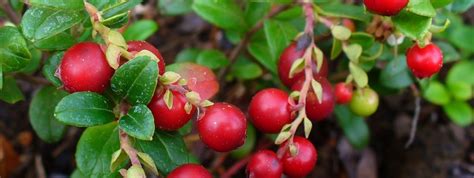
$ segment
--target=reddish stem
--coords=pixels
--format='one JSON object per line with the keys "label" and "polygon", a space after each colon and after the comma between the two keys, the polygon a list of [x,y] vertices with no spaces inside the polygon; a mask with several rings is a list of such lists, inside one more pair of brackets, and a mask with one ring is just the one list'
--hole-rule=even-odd
{"label": "reddish stem", "polygon": [[130,145],[128,134],[121,130],[119,130],[120,141],[121,149],[122,149],[126,152],[129,157],[131,161],[132,165],[137,165],[141,167],[141,164],[139,159],[137,155],[137,151]]}
{"label": "reddish stem", "polygon": [[314,23],[314,11],[313,6],[311,2],[306,0],[302,2],[306,22],[305,29],[304,33],[310,37],[311,42],[309,46],[307,47],[303,56],[305,63],[304,71],[305,73],[305,80],[302,89],[300,90],[300,94],[297,106],[300,106],[298,111],[298,115],[296,119],[292,122],[290,130],[291,135],[289,139],[289,143],[282,149],[278,150],[277,154],[279,158],[282,158],[287,149],[288,149],[289,145],[293,144],[293,139],[297,130],[299,126],[307,116],[306,115],[306,110],[304,106],[306,105],[306,100],[310,87],[311,82],[313,78],[312,73],[312,56],[313,48],[315,48],[314,41],[313,33]]}

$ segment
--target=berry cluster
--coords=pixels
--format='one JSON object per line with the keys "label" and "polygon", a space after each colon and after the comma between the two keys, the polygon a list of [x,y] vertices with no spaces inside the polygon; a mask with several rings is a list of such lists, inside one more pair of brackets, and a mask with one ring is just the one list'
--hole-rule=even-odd
{"label": "berry cluster", "polygon": [[[151,102],[147,105],[153,114],[156,128],[168,131],[174,131],[184,126],[195,114],[198,107],[205,112],[198,117],[197,126],[201,140],[211,148],[217,151],[226,152],[235,149],[243,144],[246,136],[246,119],[244,114],[235,106],[225,103],[216,103],[206,107],[202,107],[197,103],[190,104],[193,97],[188,98],[187,93],[192,92],[185,89],[176,82],[169,84],[159,83]],[[59,77],[63,83],[63,88],[67,91],[73,93],[73,92],[90,91],[99,93],[103,93],[110,85],[110,81],[114,73],[114,69],[110,67],[100,44],[89,42],[83,42],[75,45],[66,51],[57,72]],[[165,67],[164,61],[159,51],[149,43],[142,41],[131,41],[127,43],[129,52],[133,55],[143,50],[151,51],[159,60],[158,64],[159,74],[163,76]],[[173,101],[166,103],[166,93],[169,89]],[[124,59],[120,59],[120,65],[125,63]],[[171,106],[167,105],[171,102]]]}

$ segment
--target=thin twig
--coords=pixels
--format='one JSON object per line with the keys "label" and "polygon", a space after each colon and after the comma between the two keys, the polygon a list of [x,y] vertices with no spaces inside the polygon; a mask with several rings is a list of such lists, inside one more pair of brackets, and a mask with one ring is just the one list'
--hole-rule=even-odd
{"label": "thin twig", "polygon": [[12,75],[14,76],[14,77],[18,79],[26,81],[32,83],[36,84],[47,85],[51,84],[52,83],[47,80],[43,78],[34,76],[28,75],[21,73],[16,73]]}
{"label": "thin twig", "polygon": [[253,35],[255,33],[260,29],[263,27],[264,21],[276,15],[282,11],[287,9],[290,6],[286,5],[284,6],[280,6],[276,9],[272,11],[263,18],[256,23],[244,36],[244,37],[232,51],[230,52],[229,57],[229,63],[230,64],[225,67],[220,69],[218,73],[218,78],[221,82],[230,69],[230,67],[236,60],[241,51],[242,51]]}
{"label": "thin twig", "polygon": [[413,116],[410,133],[410,135],[409,139],[405,145],[405,148],[408,148],[413,142],[416,134],[417,128],[421,107],[421,98],[418,90],[414,84],[412,84],[411,87],[412,90],[415,97],[416,97],[415,102],[415,112]]}
{"label": "thin twig", "polygon": [[36,154],[35,157],[35,166],[37,174],[37,177],[40,178],[46,178],[46,175],[44,167],[42,162],[42,158],[40,154]]}
{"label": "thin twig", "polygon": [[226,170],[226,172],[219,177],[224,178],[230,178],[243,167],[249,162],[250,158],[250,156],[248,156],[244,158],[239,161],[233,165],[233,166]]}
{"label": "thin twig", "polygon": [[0,0],[0,8],[3,9],[3,10],[9,19],[15,24],[19,24],[21,20],[19,19],[21,19],[18,13],[14,11],[14,10],[8,1],[9,0]]}
{"label": "thin twig", "polygon": [[[306,26],[305,24],[304,35],[302,38],[308,38],[310,41],[310,45],[306,46],[306,49],[303,58],[305,61],[304,74],[305,72],[305,79],[302,87],[300,91],[300,97],[299,95],[298,105],[302,106],[306,106],[306,100],[310,87],[311,81],[313,80],[312,59],[313,48],[315,48],[313,33],[314,23],[314,10],[311,1],[304,1],[302,4],[305,16]],[[282,149],[278,150],[277,154],[279,158],[282,158],[284,154],[288,149],[289,146],[293,144],[293,139],[295,135],[298,128],[306,117],[307,117],[306,112],[306,107],[300,107],[298,111],[298,115],[294,121],[291,124],[290,132],[291,136],[288,140],[289,144],[288,144]]]}

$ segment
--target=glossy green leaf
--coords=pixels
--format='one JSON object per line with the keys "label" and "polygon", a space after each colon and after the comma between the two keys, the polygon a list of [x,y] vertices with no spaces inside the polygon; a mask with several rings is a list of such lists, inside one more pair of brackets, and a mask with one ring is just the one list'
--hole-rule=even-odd
{"label": "glossy green leaf", "polygon": [[361,21],[368,22],[372,19],[370,14],[365,12],[365,10],[363,6],[350,5],[346,4],[338,4],[334,3],[332,4],[326,4],[318,6],[321,9],[317,9],[321,12],[320,13],[326,16],[348,18]]}
{"label": "glossy green leaf", "polygon": [[253,57],[267,69],[273,73],[276,74],[277,72],[277,68],[276,63],[277,62],[272,59],[272,55],[270,51],[269,47],[267,43],[267,40],[263,31],[264,30],[261,30],[256,33],[251,39],[251,41],[247,47],[250,53]]}
{"label": "glossy green leaf", "polygon": [[158,6],[161,14],[173,16],[175,15],[179,15],[191,12],[192,11],[191,7],[193,2],[193,0],[162,0],[158,1]]}
{"label": "glossy green leaf", "polygon": [[106,19],[101,20],[101,23],[106,26],[110,28],[114,28],[115,29],[120,28],[128,23],[129,18],[129,13],[127,12],[122,12],[124,13],[120,13]]}
{"label": "glossy green leaf", "polygon": [[66,124],[75,126],[80,127],[87,127],[105,124],[114,121],[115,116],[112,110],[113,106],[109,100],[103,96],[99,94],[91,92],[78,92],[69,95],[63,98],[58,104],[55,109],[55,117],[61,122]]}
{"label": "glossy green leaf", "polygon": [[[77,145],[76,152],[75,156],[78,169],[82,172],[85,176],[93,178],[112,177],[118,177],[118,169],[111,172],[110,167],[111,159],[114,152],[120,148],[118,128],[116,123],[114,122],[104,125],[87,128],[83,133]],[[123,167],[124,165],[120,166]]]}
{"label": "glossy green leaf", "polygon": [[120,149],[114,152],[111,156],[110,167],[110,171],[116,170],[122,165],[129,161],[129,157],[128,157],[127,153],[120,148]]}
{"label": "glossy green leaf", "polygon": [[430,1],[431,0],[410,0],[406,8],[406,10],[413,13],[421,16],[432,17],[436,16],[436,12]]}
{"label": "glossy green leaf", "polygon": [[107,19],[120,14],[125,13],[132,9],[137,5],[141,3],[142,0],[128,0],[126,1],[119,1],[119,3],[117,3],[102,10],[101,9],[101,14],[104,19]]}
{"label": "glossy green leaf", "polygon": [[264,22],[264,30],[268,45],[271,55],[271,60],[275,61],[275,65],[279,58],[281,56],[280,55],[283,51],[291,42],[296,36],[298,32],[293,26],[288,23],[272,20],[267,20],[265,21]]}
{"label": "glossy green leaf", "polygon": [[461,57],[458,51],[449,43],[441,41],[437,42],[436,41],[436,45],[442,50],[443,58],[444,63],[446,63],[460,60]]}
{"label": "glossy green leaf", "polygon": [[181,135],[177,132],[173,132],[155,131],[152,141],[135,140],[134,146],[138,151],[146,153],[151,156],[160,173],[166,175],[174,169],[180,165],[190,162],[189,155]]}
{"label": "glossy green leaf", "polygon": [[139,139],[146,140],[151,140],[154,132],[155,130],[154,120],[153,116],[151,112],[146,105],[141,104],[141,105],[134,106],[129,109],[127,114],[120,118],[119,125],[119,127],[129,135]]}
{"label": "glossy green leaf", "polygon": [[266,20],[264,23],[264,29],[258,32],[253,36],[249,45],[248,46],[248,50],[262,65],[275,74],[277,73],[276,65],[280,55],[282,52],[291,42],[296,36],[298,32],[291,24],[284,22],[273,20]]}
{"label": "glossy green leaf", "polygon": [[474,85],[470,85],[469,83],[461,81],[454,81],[456,82],[451,82],[447,83],[447,86],[451,94],[455,99],[465,101],[471,99],[472,99],[473,95]]}
{"label": "glossy green leaf", "polygon": [[334,111],[339,125],[342,129],[345,136],[348,139],[352,146],[359,150],[363,149],[364,148],[368,145],[370,136],[369,129],[363,118],[359,116],[354,115],[349,109],[347,106],[341,105],[336,105],[335,109]]}
{"label": "glossy green leaf", "polygon": [[343,47],[343,51],[344,51],[346,55],[349,60],[355,63],[358,63],[359,61],[359,59],[362,54],[363,48],[358,44],[350,44],[352,45],[344,46]]}
{"label": "glossy green leaf", "polygon": [[134,40],[145,40],[155,33],[158,29],[158,25],[155,21],[151,20],[139,20],[130,25],[125,31],[123,35],[124,35],[124,37],[127,41]]}
{"label": "glossy green leaf", "polygon": [[61,9],[81,10],[84,9],[84,4],[83,0],[29,0],[29,3],[34,7],[45,7]]}
{"label": "glossy green leaf", "polygon": [[253,26],[267,14],[271,8],[271,3],[269,2],[263,2],[247,1],[244,13],[244,17],[248,25]]}
{"label": "glossy green leaf", "polygon": [[138,104],[148,104],[153,96],[157,84],[158,74],[158,69],[156,61],[152,60],[146,56],[139,56],[129,61],[117,69],[111,80],[111,89],[118,95],[135,105]]}
{"label": "glossy green leaf", "polygon": [[375,40],[375,38],[371,35],[367,33],[361,32],[354,32],[356,33],[352,33],[351,37],[349,40],[350,43],[356,43],[362,46],[362,48],[367,49],[368,49],[374,44]]}
{"label": "glossy green leaf", "polygon": [[456,46],[462,49],[470,52],[474,52],[474,45],[472,45],[472,41],[474,41],[474,36],[471,34],[474,34],[474,27],[470,26],[462,26],[457,28],[450,33],[449,40]]}
{"label": "glossy green leaf", "polygon": [[357,65],[352,62],[350,62],[349,65],[350,72],[352,76],[353,76],[356,83],[359,88],[363,88],[363,87],[367,86],[368,82],[368,78],[367,74],[361,67]]}
{"label": "glossy green leaf", "polygon": [[232,75],[241,80],[247,80],[254,79],[260,77],[263,73],[263,71],[260,66],[246,58],[242,57],[239,57],[235,63],[235,64],[232,65],[231,71]]}
{"label": "glossy green leaf", "polygon": [[174,62],[194,62],[196,61],[199,54],[202,50],[201,49],[193,48],[188,48],[181,50],[177,55]]}
{"label": "glossy green leaf", "polygon": [[465,82],[471,84],[469,85],[474,85],[474,75],[472,75],[472,71],[474,71],[474,62],[472,61],[462,61],[456,64],[449,70],[446,80],[447,83],[458,82]]}
{"label": "glossy green leaf", "polygon": [[204,50],[198,54],[196,61],[197,63],[208,67],[211,69],[217,69],[228,65],[229,63],[229,58],[228,60],[224,53],[218,50],[212,49],[207,49],[209,50]]}
{"label": "glossy green leaf", "polygon": [[84,18],[84,14],[82,11],[60,10],[49,9],[45,8],[34,7],[27,10],[24,15],[21,22],[22,31],[25,37],[31,41],[34,42],[54,36],[59,34],[70,28],[74,25],[80,23]]}
{"label": "glossy green leaf", "polygon": [[341,25],[336,25],[338,26],[334,26],[331,28],[331,32],[334,38],[344,41],[349,39],[351,35],[351,30]]}
{"label": "glossy green leaf", "polygon": [[396,89],[401,89],[407,87],[413,83],[410,72],[407,67],[405,56],[400,56],[400,57],[392,60],[388,63],[382,71],[379,79],[380,83],[386,87]]}
{"label": "glossy green leaf", "polygon": [[440,105],[443,105],[448,104],[451,100],[451,96],[450,96],[448,91],[445,86],[441,83],[437,81],[430,81],[429,85],[425,88],[423,92],[423,96],[424,98],[432,103]]}
{"label": "glossy green leaf", "polygon": [[466,11],[471,8],[474,4],[474,0],[455,0],[452,4],[450,9],[455,12],[461,13]]}
{"label": "glossy green leaf", "polygon": [[222,0],[218,1],[212,0],[194,0],[192,8],[196,13],[204,19],[215,25],[224,29],[232,29],[240,31],[245,31],[248,27],[247,23],[245,22],[244,15],[242,11],[236,2],[232,0]]}
{"label": "glossy green leaf", "polygon": [[443,110],[454,123],[460,126],[465,127],[470,125],[473,123],[474,119],[471,106],[467,102],[459,101],[453,101],[443,106]]}
{"label": "glossy green leaf", "polygon": [[431,0],[431,3],[434,8],[440,8],[448,5],[452,3],[455,0]]}
{"label": "glossy green leaf", "polygon": [[396,28],[405,35],[413,39],[422,39],[427,33],[430,27],[432,22],[432,18],[430,17],[422,16],[411,13],[404,10],[397,15],[398,16],[392,17],[392,20]]}
{"label": "glossy green leaf", "polygon": [[342,51],[342,43],[341,41],[336,39],[337,38],[333,38],[333,42],[331,52],[331,58],[332,60],[337,58],[341,53]]}
{"label": "glossy green leaf", "polygon": [[79,169],[75,169],[71,175],[70,174],[70,178],[86,178],[88,177],[84,175]]}
{"label": "glossy green leaf", "polygon": [[47,86],[42,88],[34,95],[29,108],[29,119],[32,126],[38,136],[43,140],[47,142],[56,142],[60,140],[66,130],[66,126],[55,119],[54,114],[55,107],[63,97],[69,94],[62,90],[57,89],[52,86]]}
{"label": "glossy green leaf", "polygon": [[4,72],[9,72],[19,70],[26,66],[31,59],[31,55],[29,49],[28,51],[27,45],[25,40],[17,28],[8,26],[0,27],[0,64],[2,67]]}
{"label": "glossy green leaf", "polygon": [[42,56],[42,52],[39,50],[34,48],[30,48],[30,52],[32,57],[31,58],[30,62],[24,67],[18,72],[20,72],[24,73],[28,75],[31,75],[37,71],[40,66],[40,64]]}
{"label": "glossy green leaf", "polygon": [[62,81],[57,77],[55,75],[57,68],[58,68],[63,56],[64,56],[64,52],[58,52],[54,54],[46,61],[44,67],[43,65],[42,73],[45,78],[51,82],[54,86],[59,87],[62,85]]}
{"label": "glossy green leaf", "polygon": [[64,32],[61,32],[63,33],[60,33],[51,37],[40,40],[33,42],[33,44],[36,48],[46,50],[65,50],[67,49],[76,43],[76,41],[72,35],[68,33]]}
{"label": "glossy green leaf", "polygon": [[2,100],[8,103],[13,104],[24,99],[24,98],[23,94],[21,90],[18,86],[15,79],[13,77],[9,76],[5,76],[3,79],[3,86],[1,90],[0,91],[0,100]]}

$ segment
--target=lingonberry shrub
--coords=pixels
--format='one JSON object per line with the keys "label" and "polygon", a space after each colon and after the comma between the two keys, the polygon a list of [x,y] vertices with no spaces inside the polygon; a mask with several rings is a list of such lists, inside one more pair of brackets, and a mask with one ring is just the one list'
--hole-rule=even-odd
{"label": "lingonberry shrub", "polygon": [[371,12],[377,14],[385,16],[393,16],[398,14],[402,9],[406,7],[409,1],[410,0],[364,0],[364,4],[367,9]]}
{"label": "lingonberry shrub", "polygon": [[[456,1],[425,1],[421,3],[405,0],[364,0],[364,5],[351,1],[312,1],[272,2],[195,0],[182,3],[161,3],[151,6],[146,2],[132,11],[142,1],[91,1],[71,0],[66,3],[51,3],[45,0],[35,0],[24,5],[19,1],[7,1],[0,12],[0,99],[12,104],[24,99],[22,90],[32,96],[29,112],[32,127],[40,138],[48,142],[60,141],[66,133],[81,134],[74,157],[76,169],[72,177],[144,177],[151,174],[172,177],[212,177],[204,167],[193,163],[200,162],[218,177],[233,177],[244,174],[245,166],[249,177],[281,177],[283,173],[290,177],[313,177],[317,156],[315,147],[345,139],[358,150],[369,146],[369,120],[362,119],[376,112],[383,96],[402,94],[415,102],[414,116],[427,117],[417,112],[428,102],[421,102],[421,98],[443,107],[446,116],[459,126],[469,126],[472,122],[472,82],[469,77],[472,71],[470,31],[454,14],[468,8]],[[268,138],[260,136],[267,133],[276,134],[270,138],[280,148],[277,154],[267,149],[273,147]],[[68,126],[85,127],[84,132],[67,132]],[[173,17],[193,11],[193,16]],[[441,73],[443,63],[453,63],[449,64]],[[456,28],[448,27],[449,22],[454,23]],[[437,35],[447,28],[449,33]],[[160,7],[158,13],[153,12],[154,7]],[[438,72],[440,77],[430,77]],[[54,172],[47,166],[47,173]],[[412,45],[407,52],[401,51]]]}
{"label": "lingonberry shrub", "polygon": [[273,88],[269,88],[258,92],[252,99],[250,103],[248,111],[250,116],[250,120],[257,129],[265,133],[278,133],[284,125],[288,124],[292,121],[291,110],[290,106],[288,102],[288,94],[281,90]]}
{"label": "lingonberry shrub", "polygon": [[230,151],[237,148],[243,144],[245,140],[246,132],[246,119],[244,114],[236,107],[232,105],[225,103],[215,103],[215,104],[207,108],[197,122],[198,131],[202,141],[210,148],[217,151],[221,152],[225,152]]}
{"label": "lingonberry shrub", "polygon": [[69,92],[92,91],[102,93],[110,84],[110,80],[114,71],[108,64],[104,53],[98,44],[90,42],[82,42],[84,43],[79,43],[73,46],[66,51],[58,69],[59,78],[61,79],[64,89]]}
{"label": "lingonberry shrub", "polygon": [[172,171],[170,173],[167,177],[168,178],[211,178],[213,177],[212,174],[201,165],[195,164],[185,164],[178,167]]}
{"label": "lingonberry shrub", "polygon": [[173,98],[171,107],[167,106],[164,96],[165,96],[165,91],[161,90],[157,90],[151,101],[148,106],[153,114],[155,126],[163,130],[167,130],[171,131],[176,130],[184,126],[192,117],[195,111],[195,107],[191,106],[192,108],[188,111],[186,111],[185,107],[187,100],[185,96],[181,93],[177,91],[172,91]]}
{"label": "lingonberry shrub", "polygon": [[281,178],[283,174],[283,164],[274,152],[270,150],[261,150],[257,152],[251,157],[246,169],[247,174],[249,177],[258,178]]}
{"label": "lingonberry shrub", "polygon": [[429,77],[436,73],[440,70],[443,65],[443,55],[440,49],[436,45],[431,43],[422,48],[418,44],[414,44],[411,48],[409,48],[406,55],[407,64],[410,69],[416,77],[420,78],[424,78]]}
{"label": "lingonberry shrub", "polygon": [[293,153],[289,150],[292,149],[287,147],[288,143],[283,144],[280,149],[286,149],[282,158],[283,168],[283,173],[291,177],[303,177],[309,174],[314,168],[316,164],[317,160],[317,152],[315,148],[311,142],[305,138],[296,136],[293,140],[293,146],[298,150]]}

